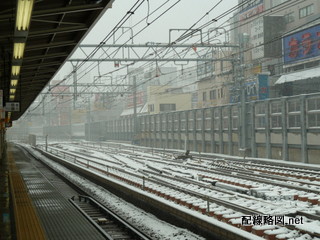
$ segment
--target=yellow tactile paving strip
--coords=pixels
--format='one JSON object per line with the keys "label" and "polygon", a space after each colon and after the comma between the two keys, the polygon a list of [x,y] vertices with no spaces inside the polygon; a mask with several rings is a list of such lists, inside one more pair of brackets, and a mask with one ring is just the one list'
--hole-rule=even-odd
{"label": "yellow tactile paving strip", "polygon": [[20,240],[39,240],[46,239],[45,233],[42,226],[39,218],[33,205],[22,177],[15,163],[13,155],[11,151],[8,151],[9,173],[9,179],[11,192],[14,211],[17,239]]}

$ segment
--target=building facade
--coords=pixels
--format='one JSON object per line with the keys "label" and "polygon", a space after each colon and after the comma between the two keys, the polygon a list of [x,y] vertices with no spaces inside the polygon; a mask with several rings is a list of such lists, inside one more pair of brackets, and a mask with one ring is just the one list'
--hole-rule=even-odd
{"label": "building facade", "polygon": [[148,98],[147,102],[148,108],[148,114],[155,114],[167,112],[186,110],[190,110],[192,105],[192,97],[191,93],[183,93],[181,88],[175,88],[171,86],[149,86],[147,93]]}
{"label": "building facade", "polygon": [[[233,63],[229,61],[216,61],[208,63],[199,63],[197,68],[198,78],[198,101],[197,108],[203,108],[217,106],[227,104],[229,103],[230,95],[228,90],[230,85],[233,85]],[[217,59],[230,58],[234,57],[232,51],[224,51],[218,48],[212,57]]]}
{"label": "building facade", "polygon": [[[320,2],[315,0],[298,1],[282,0],[263,0],[249,1],[252,4],[245,4],[247,1],[239,0],[240,10],[236,13],[232,19],[231,41],[241,46],[242,61],[246,87],[251,83],[256,85],[257,96],[251,100],[275,97],[288,96],[318,92],[320,87],[318,83],[320,79],[315,72],[317,72],[320,58],[319,46],[320,28]],[[261,86],[260,78],[265,78]],[[291,73],[296,73],[296,77],[292,77]],[[262,93],[268,92],[267,96]]]}

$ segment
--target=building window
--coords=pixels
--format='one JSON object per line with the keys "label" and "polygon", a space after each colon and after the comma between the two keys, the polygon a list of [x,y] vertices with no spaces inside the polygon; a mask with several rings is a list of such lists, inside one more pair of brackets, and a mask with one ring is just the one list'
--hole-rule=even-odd
{"label": "building window", "polygon": [[320,98],[310,98],[312,99],[308,99],[307,106],[307,117],[308,127],[313,128],[320,128]]}
{"label": "building window", "polygon": [[310,4],[312,5],[309,5],[305,7],[300,9],[299,12],[299,17],[302,18],[303,18],[312,14],[313,14],[314,10],[314,4]]}
{"label": "building window", "polygon": [[294,22],[294,12],[292,12],[290,13],[285,15],[284,17],[286,24],[293,22]]}
{"label": "building window", "polygon": [[272,102],[271,105],[271,128],[281,128],[282,126],[282,102],[278,102]]}
{"label": "building window", "polygon": [[291,128],[299,128],[301,127],[300,114],[301,116],[300,101],[298,100],[291,100],[287,102],[288,116],[288,127]]}
{"label": "building window", "polygon": [[265,104],[261,102],[262,103],[257,103],[255,106],[255,120],[256,128],[259,129],[264,129],[266,126],[266,106]]}
{"label": "building window", "polygon": [[275,74],[275,65],[268,65],[268,67],[267,68],[270,74],[270,76],[276,75]]}
{"label": "building window", "polygon": [[160,104],[160,112],[164,112],[175,111],[176,109],[176,104]]}
{"label": "building window", "polygon": [[223,88],[219,89],[218,90],[218,98],[223,98],[224,94],[223,93]]}
{"label": "building window", "polygon": [[148,111],[150,112],[154,112],[154,104],[149,104],[148,107]]}
{"label": "building window", "polygon": [[207,92],[203,92],[203,101],[206,101],[207,100],[206,93]]}
{"label": "building window", "polygon": [[216,99],[216,90],[211,90],[210,93],[210,100]]}
{"label": "building window", "polygon": [[231,121],[232,125],[232,129],[238,129],[238,127],[239,121],[238,123],[239,115],[239,111],[237,107],[238,106],[234,106],[233,105],[231,114],[232,120],[231,119],[232,123]]}

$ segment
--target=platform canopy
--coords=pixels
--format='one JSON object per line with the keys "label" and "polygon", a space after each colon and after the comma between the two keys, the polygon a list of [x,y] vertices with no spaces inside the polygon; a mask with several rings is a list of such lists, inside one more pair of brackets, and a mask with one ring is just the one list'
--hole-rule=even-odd
{"label": "platform canopy", "polygon": [[319,68],[314,68],[297,72],[285,74],[280,77],[275,83],[276,84],[281,84],[289,82],[291,82],[308,79],[319,77],[320,77],[320,68],[318,67]]}
{"label": "platform canopy", "polygon": [[[0,57],[0,63],[1,89],[3,90],[4,102],[20,102],[20,112],[12,112],[11,119],[16,121],[24,113],[51,79],[77,47],[77,46],[103,14],[111,5],[114,0],[19,0],[2,0],[0,3],[0,44],[1,48]],[[29,22],[27,19],[30,14]]]}

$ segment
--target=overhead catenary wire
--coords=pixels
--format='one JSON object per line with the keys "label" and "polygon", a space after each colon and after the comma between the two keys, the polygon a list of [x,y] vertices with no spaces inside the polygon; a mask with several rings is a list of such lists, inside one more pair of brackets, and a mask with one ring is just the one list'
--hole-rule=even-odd
{"label": "overhead catenary wire", "polygon": [[[72,73],[78,69],[83,65],[84,65],[86,61],[92,57],[98,50],[99,49],[104,45],[106,41],[110,39],[115,32],[116,31],[118,30],[120,26],[122,26],[135,11],[141,6],[144,1],[145,0],[137,0],[134,5],[130,8],[125,15],[116,25],[102,40],[94,50],[92,50],[92,52],[88,54],[88,56],[77,66],[76,67],[73,71],[69,73],[67,78],[72,75]],[[55,85],[59,86],[58,85],[66,80],[66,78],[65,78]],[[140,2],[140,3],[137,7],[136,5]]]}
{"label": "overhead catenary wire", "polygon": [[[79,65],[78,68],[80,67]],[[130,12],[130,11],[129,10],[129,12]],[[147,17],[148,17],[148,16],[147,15]],[[58,82],[58,84],[59,84],[59,83]]]}
{"label": "overhead catenary wire", "polygon": [[[252,0],[247,0],[231,8],[225,12],[221,14],[215,18],[210,20],[210,21],[203,25],[199,27],[196,28],[198,29],[202,29],[213,23],[217,22],[217,21],[231,13],[239,9],[245,4],[251,1]],[[202,17],[195,23],[190,27],[174,41],[174,43],[179,42],[193,35],[194,33],[189,31],[193,28],[213,10],[223,1],[219,1],[218,3],[207,12],[206,12],[204,16]]]}
{"label": "overhead catenary wire", "polygon": [[[179,2],[181,1],[177,1],[174,5],[175,5]],[[143,28],[141,31],[136,34],[137,35],[143,30]],[[156,18],[158,18],[162,15],[164,14],[164,13],[159,16]],[[163,4],[163,5],[168,2],[168,1]],[[169,7],[172,8],[174,6]],[[148,17],[149,16],[145,17],[148,18]],[[140,23],[142,21],[141,19]],[[167,11],[168,11],[168,10],[167,9]],[[78,66],[78,68],[79,68],[79,67]],[[59,84],[59,83],[58,82],[58,84]]]}
{"label": "overhead catenary wire", "polygon": [[[256,46],[249,48],[245,49],[243,52],[249,51],[253,50],[253,49],[264,45],[265,44],[271,43],[280,39],[285,35],[289,33],[290,32],[300,29],[303,26],[299,26],[293,29],[291,29],[287,32],[285,32],[280,36],[270,40],[270,41],[264,43],[257,46]],[[317,18],[313,20],[312,20],[305,24],[306,25],[318,20],[318,18]],[[260,63],[262,63],[263,61],[267,61],[269,60],[265,60],[261,61],[260,59]],[[280,65],[284,65],[281,63],[277,64]],[[277,57],[281,57],[284,55],[281,55]],[[182,85],[181,87],[183,87]],[[246,62],[245,63],[246,65]]]}
{"label": "overhead catenary wire", "polygon": [[[260,45],[249,48],[242,51],[242,53],[244,52],[253,50],[253,49],[261,46],[267,43],[267,44],[277,40],[278,39],[273,39],[268,42],[261,44]],[[282,3],[281,8],[280,10],[279,8],[273,13],[277,13],[277,12],[282,10],[282,9],[287,7],[286,3],[284,6]],[[280,7],[278,6],[280,5],[276,6],[271,9],[269,9],[265,12],[263,12],[263,15],[267,15],[269,11],[273,11],[273,8]],[[296,0],[296,3],[292,5],[292,4],[289,6],[294,6],[300,3],[300,2],[304,2],[302,0],[298,0],[297,2]],[[255,19],[251,19],[250,22],[254,20]],[[282,37],[281,35],[280,39]],[[284,35],[287,33],[283,34]],[[290,31],[292,31],[291,29]]]}
{"label": "overhead catenary wire", "polygon": [[[169,0],[166,1],[162,4],[159,6],[145,17],[143,18],[131,27],[133,28],[144,22],[144,20],[146,20],[151,16],[154,14],[163,7],[169,2],[171,1]],[[124,34],[130,30],[126,30],[122,33]],[[124,44],[130,41],[132,39],[128,39]],[[120,35],[116,41],[120,39],[121,36]],[[116,50],[115,51],[109,54],[109,55],[113,54]],[[94,64],[93,62],[90,66],[94,65]],[[94,69],[95,65],[94,67],[90,69],[90,70]],[[84,71],[86,70],[83,70],[83,71],[78,74],[80,74]],[[102,54],[100,57],[101,57],[104,55]],[[82,77],[78,78],[81,79],[81,78]]]}
{"label": "overhead catenary wire", "polygon": [[[275,8],[277,7],[278,9],[275,11],[272,10],[274,9],[269,9],[262,15],[266,15],[271,11],[273,11],[273,12],[274,13],[278,12],[288,7],[289,6],[291,7],[296,5],[304,1],[299,0],[301,1],[295,1],[294,5],[291,1],[291,3],[284,4],[280,4],[281,9],[280,7],[279,9],[279,5],[274,7]],[[265,44],[272,43],[270,42],[276,41],[280,39],[285,35],[289,33],[287,31],[277,38],[273,39],[268,42],[266,42],[262,44],[245,49],[243,52],[249,51],[253,50],[253,49],[264,45]],[[293,29],[292,30],[291,28],[289,32],[294,31],[304,26],[305,25],[309,24],[312,22],[317,20],[318,19],[311,20],[313,21],[308,22],[302,26],[301,25]],[[252,18],[254,19],[250,19],[250,22],[254,21],[257,18]],[[242,24],[243,25],[248,24],[248,20],[246,23]],[[240,27],[241,26],[237,26],[236,28]],[[277,64],[280,65],[281,65],[281,63]],[[264,60],[262,61],[266,61],[268,60]],[[278,57],[282,57],[282,54],[281,56]]]}
{"label": "overhead catenary wire", "polygon": [[182,0],[179,0],[177,1],[168,8],[162,13],[158,16],[146,26],[143,28],[137,33],[133,36],[130,38],[132,38],[138,35],[144,30],[157,20],[167,12],[174,7],[177,3],[181,1]]}
{"label": "overhead catenary wire", "polygon": [[[103,38],[103,39],[95,49],[87,57],[88,60],[89,58],[89,57],[94,55],[98,49],[102,47],[105,42],[106,41],[112,37],[113,35],[119,28],[121,26],[128,20],[128,15],[131,16],[141,5],[144,1],[145,0],[137,0],[133,6],[130,9],[122,18],[116,25],[108,34],[108,35]],[[53,88],[57,86],[58,86],[71,77],[72,74],[83,65],[86,61],[87,60],[83,61],[81,65],[78,66],[72,71],[63,79],[53,86],[51,87]],[[38,105],[29,111],[33,111],[39,107],[42,103],[42,101],[40,101]],[[137,7],[136,5],[140,2],[140,3]],[[47,90],[50,91],[51,89]]]}
{"label": "overhead catenary wire", "polygon": [[248,51],[248,50],[247,49],[247,51]]}
{"label": "overhead catenary wire", "polygon": [[[177,0],[174,4],[167,9],[154,20],[149,24],[146,26],[136,34],[134,35],[136,36],[142,32],[142,31],[148,27],[154,22],[160,18],[160,16],[161,16],[168,11],[179,2],[182,0]],[[73,72],[80,68],[80,66],[77,66],[77,68],[70,72],[67,77],[66,77],[61,81],[52,87],[58,86],[71,76]],[[112,37],[112,34],[116,33],[115,32],[113,29],[108,36],[104,38],[104,41],[100,43],[102,44],[98,46],[101,48],[105,42],[106,41]],[[42,103],[42,101],[40,101],[38,105],[31,110],[28,111],[33,111],[39,107]],[[160,6],[162,6],[169,1],[166,1],[165,3]],[[82,65],[86,62],[84,61],[83,60]],[[132,14],[131,10],[126,13],[130,12]],[[114,29],[119,29],[115,27]],[[140,3],[139,8],[141,5]],[[128,19],[129,18],[125,19],[128,20]],[[118,23],[117,26],[119,25]]]}
{"label": "overhead catenary wire", "polygon": [[[78,67],[72,71],[68,76],[58,83],[53,86],[50,87],[52,88],[59,85],[60,84],[70,77],[73,72],[80,68],[81,65],[78,65],[80,66],[76,66]],[[163,14],[169,10],[175,5],[179,2],[181,1],[179,0],[163,13],[156,18],[153,22],[160,18]],[[141,33],[145,28],[149,26],[152,22],[147,26],[145,27],[136,34],[135,35],[135,36]],[[94,51],[95,54],[98,48],[96,48],[87,58],[89,58],[89,56],[93,54]],[[41,103],[41,101],[38,106],[33,109],[32,110],[36,109]],[[82,64],[83,65],[85,61],[83,61]],[[129,11],[127,11],[131,13],[133,12]],[[106,37],[104,40],[105,40],[108,38]],[[103,43],[106,41],[101,42]]]}

